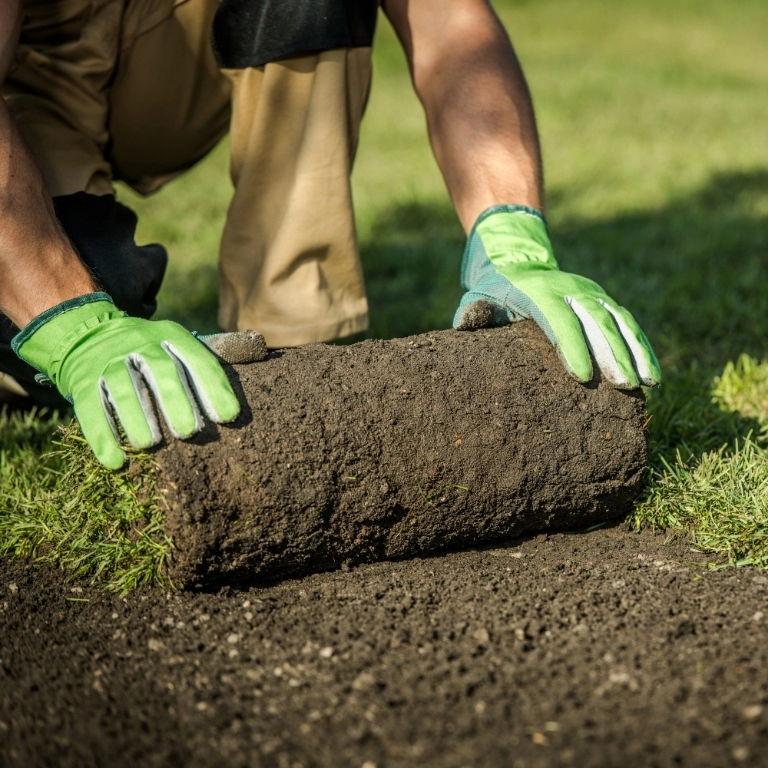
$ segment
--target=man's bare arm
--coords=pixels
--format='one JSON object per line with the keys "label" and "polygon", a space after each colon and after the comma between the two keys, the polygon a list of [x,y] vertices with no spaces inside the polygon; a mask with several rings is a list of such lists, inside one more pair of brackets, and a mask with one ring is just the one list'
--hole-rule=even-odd
{"label": "man's bare arm", "polygon": [[542,210],[542,177],[540,152],[530,94],[517,58],[507,35],[487,0],[383,0],[382,6],[400,39],[407,56],[416,92],[424,107],[431,144],[461,222],[468,233],[481,212],[498,203],[513,203]]}
{"label": "man's bare arm", "polygon": [[[21,328],[43,311],[66,300],[96,290],[93,281],[59,225],[41,175],[31,153],[25,144],[4,101],[0,97],[0,310]],[[0,5],[0,83],[4,80],[11,64],[21,22],[20,0],[4,0]]]}
{"label": "man's bare arm", "polygon": [[525,80],[510,41],[487,0],[383,0],[383,6],[404,47],[417,93],[425,109],[432,147],[458,214],[469,237],[462,260],[461,281],[466,290],[453,319],[454,328],[469,330],[530,318],[539,325],[555,347],[566,369],[582,383],[592,380],[595,365],[613,386],[630,389],[642,384],[652,386],[660,381],[660,368],[649,343],[633,317],[591,280],[558,270],[542,211],[542,178],[540,154],[532,104]]}

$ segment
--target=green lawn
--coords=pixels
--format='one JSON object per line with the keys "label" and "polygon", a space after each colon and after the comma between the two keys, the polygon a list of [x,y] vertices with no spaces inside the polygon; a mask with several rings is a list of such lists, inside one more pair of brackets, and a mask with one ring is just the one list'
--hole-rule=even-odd
{"label": "green lawn", "polygon": [[[762,439],[768,420],[768,340],[768,3],[742,0],[738,13],[725,0],[525,1],[495,3],[520,55],[533,92],[544,152],[550,227],[561,268],[591,276],[634,313],[655,347],[664,369],[664,387],[650,395],[653,472],[647,495],[637,508],[634,524],[687,529],[697,544],[718,553],[717,562],[768,563],[763,530],[768,519],[768,459]],[[458,273],[463,237],[427,145],[422,113],[409,85],[403,55],[383,18],[376,41],[373,91],[363,128],[354,181],[360,239],[371,308],[371,336],[388,337],[448,327],[459,295]],[[171,267],[161,295],[160,313],[204,332],[215,329],[217,243],[230,193],[224,144],[192,171],[147,200],[123,190],[121,196],[141,214],[140,240],[165,242],[171,254]],[[5,420],[0,427],[15,440],[3,440],[0,457],[0,549],[45,552],[58,535],[50,525],[26,525],[32,532],[19,539],[18,527],[60,487],[67,460],[61,456],[37,464],[49,430],[32,423]]]}

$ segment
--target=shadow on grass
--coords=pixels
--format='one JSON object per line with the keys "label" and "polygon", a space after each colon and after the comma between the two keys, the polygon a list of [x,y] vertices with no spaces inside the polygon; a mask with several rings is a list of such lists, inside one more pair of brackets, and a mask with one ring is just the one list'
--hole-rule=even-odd
{"label": "shadow on grass", "polygon": [[395,338],[450,327],[454,312],[463,291],[458,282],[464,239],[464,234],[453,208],[447,203],[412,202],[398,205],[384,212],[375,222],[368,237],[361,243],[361,254],[370,308],[370,330],[365,336],[376,338]]}

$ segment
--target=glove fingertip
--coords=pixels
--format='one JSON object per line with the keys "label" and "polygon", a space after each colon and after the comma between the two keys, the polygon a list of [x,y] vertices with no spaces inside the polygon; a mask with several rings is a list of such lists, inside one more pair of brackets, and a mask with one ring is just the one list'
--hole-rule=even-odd
{"label": "glove fingertip", "polygon": [[641,378],[642,382],[645,386],[654,387],[659,386],[662,381],[662,374],[660,364],[649,344],[648,350],[649,358],[646,362],[647,369]]}
{"label": "glove fingertip", "polygon": [[214,402],[210,404],[210,409],[206,408],[209,418],[216,423],[224,424],[232,422],[239,416],[241,409],[241,404],[230,387],[229,391],[222,390]]}
{"label": "glove fingertip", "polygon": [[585,384],[591,381],[594,373],[591,358],[588,353],[586,359],[582,358],[570,360],[568,359],[559,345],[555,345],[560,360],[567,373],[582,384]]}
{"label": "glove fingertip", "polygon": [[94,448],[94,453],[98,461],[106,468],[114,471],[122,468],[126,461],[126,455],[119,447],[115,446],[113,447],[98,448]]}
{"label": "glove fingertip", "polygon": [[188,414],[175,414],[172,416],[166,413],[165,420],[168,428],[176,439],[188,439],[201,432],[204,427],[204,421],[193,413],[191,416]]}
{"label": "glove fingertip", "polygon": [[83,434],[95,457],[103,466],[111,470],[118,470],[125,464],[126,456],[120,445],[118,428],[106,397],[106,391],[100,384],[97,398],[92,399],[88,397],[74,398],[75,408],[75,413]]}

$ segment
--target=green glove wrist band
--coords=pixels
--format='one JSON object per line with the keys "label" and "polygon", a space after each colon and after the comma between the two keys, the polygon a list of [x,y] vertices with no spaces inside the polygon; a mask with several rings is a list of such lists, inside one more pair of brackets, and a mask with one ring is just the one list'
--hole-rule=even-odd
{"label": "green glove wrist band", "polygon": [[[548,226],[543,213],[530,207],[513,205],[499,205],[486,209],[478,218],[470,236],[470,241],[475,237],[480,240],[487,256],[496,267],[523,262],[538,263],[559,269],[548,234]],[[466,263],[470,250],[466,248],[461,272],[467,267]]]}
{"label": "green glove wrist band", "polygon": [[115,317],[125,317],[125,314],[115,307],[110,296],[102,291],[68,300],[45,311],[36,317],[19,332],[11,341],[11,347],[16,354],[43,374],[56,385],[61,355],[66,349],[69,336],[76,338],[82,334],[81,326],[88,323],[92,326],[98,324],[98,318],[111,313]]}

